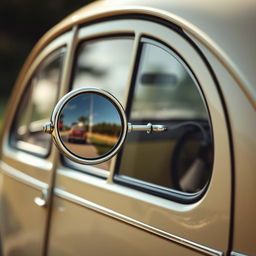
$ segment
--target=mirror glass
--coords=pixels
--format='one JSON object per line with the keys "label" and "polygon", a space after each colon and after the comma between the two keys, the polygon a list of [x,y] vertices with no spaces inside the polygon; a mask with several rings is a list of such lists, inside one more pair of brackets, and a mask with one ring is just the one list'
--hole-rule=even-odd
{"label": "mirror glass", "polygon": [[118,142],[122,132],[122,120],[119,112],[115,105],[108,99],[102,95],[90,92],[86,92],[77,95],[72,98],[65,104],[60,113],[58,119],[58,132],[64,146],[72,153],[81,158],[88,159],[95,159],[107,154],[113,150]]}

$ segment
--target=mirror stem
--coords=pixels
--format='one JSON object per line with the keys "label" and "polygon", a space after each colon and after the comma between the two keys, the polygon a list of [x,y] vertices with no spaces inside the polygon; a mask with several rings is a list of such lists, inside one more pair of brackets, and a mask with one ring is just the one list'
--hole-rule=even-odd
{"label": "mirror stem", "polygon": [[128,123],[128,132],[137,131],[146,131],[148,134],[152,132],[163,132],[167,130],[167,127],[163,125],[154,125],[150,123],[149,123],[146,125],[134,125],[130,123]]}

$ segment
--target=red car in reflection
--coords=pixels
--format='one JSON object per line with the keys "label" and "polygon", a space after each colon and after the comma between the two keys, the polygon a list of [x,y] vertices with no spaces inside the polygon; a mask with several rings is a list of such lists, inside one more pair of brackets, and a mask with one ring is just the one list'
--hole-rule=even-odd
{"label": "red car in reflection", "polygon": [[68,142],[77,142],[86,143],[87,141],[87,131],[85,126],[75,125],[73,125],[70,130],[68,136]]}

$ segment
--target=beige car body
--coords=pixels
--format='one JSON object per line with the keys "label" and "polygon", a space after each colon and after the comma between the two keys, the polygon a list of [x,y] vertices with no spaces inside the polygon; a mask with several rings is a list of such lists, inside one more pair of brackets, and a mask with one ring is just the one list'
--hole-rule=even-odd
{"label": "beige car body", "polygon": [[[256,100],[256,78],[255,74],[256,58],[255,44],[256,1],[178,1],[130,1],[103,1],[96,2],[75,12],[53,28],[39,41],[26,61],[18,78],[9,104],[7,118],[4,125],[1,146],[1,217],[1,238],[3,255],[155,255],[255,255],[256,205],[255,201],[256,159],[256,120],[255,116]],[[122,186],[113,182],[115,158],[111,160],[111,169],[109,173],[98,171],[105,179],[100,179],[89,174],[77,172],[61,164],[59,153],[54,144],[48,158],[44,159],[11,148],[8,143],[9,133],[18,104],[28,80],[38,64],[47,54],[61,46],[66,45],[67,49],[62,76],[59,98],[67,93],[71,74],[71,62],[78,42],[86,38],[106,35],[112,33],[135,33],[135,45],[142,34],[152,35],[177,49],[192,67],[202,86],[212,119],[215,151],[213,172],[210,184],[204,196],[197,202],[190,204],[182,204]],[[195,43],[205,57],[200,56],[187,41],[177,36],[163,24],[175,23]],[[34,198],[41,197],[43,190],[48,190],[50,197],[47,207],[40,207],[34,203]],[[135,47],[132,58],[134,63],[136,51]],[[161,20],[152,22],[148,17]],[[121,103],[126,104],[126,99]]]}

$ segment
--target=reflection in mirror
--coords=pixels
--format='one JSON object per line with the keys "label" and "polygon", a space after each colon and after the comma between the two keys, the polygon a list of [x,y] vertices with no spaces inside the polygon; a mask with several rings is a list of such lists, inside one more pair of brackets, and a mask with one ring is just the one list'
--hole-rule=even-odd
{"label": "reflection in mirror", "polygon": [[58,131],[61,139],[65,147],[72,153],[81,158],[88,159],[95,159],[107,154],[113,150],[118,143],[122,130],[122,123],[120,115],[116,107],[104,96],[94,93],[82,93],[70,99],[64,106],[59,114],[58,123]]}

